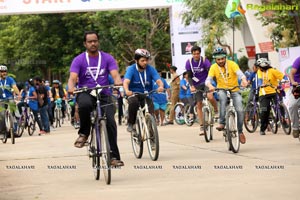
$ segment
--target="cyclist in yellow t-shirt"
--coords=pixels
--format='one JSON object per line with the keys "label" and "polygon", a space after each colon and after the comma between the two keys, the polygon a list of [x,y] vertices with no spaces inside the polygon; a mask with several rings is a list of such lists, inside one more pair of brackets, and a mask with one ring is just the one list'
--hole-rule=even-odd
{"label": "cyclist in yellow t-shirt", "polygon": [[[216,63],[211,66],[209,71],[208,76],[205,82],[206,86],[208,86],[209,90],[213,91],[215,88],[211,83],[214,77],[217,83],[217,88],[229,89],[239,85],[238,80],[242,79],[241,86],[246,87],[247,83],[246,77],[240,69],[238,65],[234,62],[230,60],[226,60],[226,55],[227,55],[226,51],[221,48],[216,48],[213,53],[213,58],[215,58]],[[242,143],[243,145],[246,141],[245,135],[243,133],[243,117],[244,117],[241,92],[240,94],[238,87],[232,91],[231,96],[235,108],[237,112],[238,128],[239,135],[241,144]],[[221,90],[218,92],[220,105],[219,114],[219,125],[216,129],[220,131],[224,129],[226,120],[225,118],[226,112],[227,95],[225,91]]]}
{"label": "cyclist in yellow t-shirt", "polygon": [[[265,135],[265,130],[268,128],[270,109],[271,109],[270,104],[271,100],[276,98],[276,89],[278,85],[278,80],[280,80],[284,79],[284,74],[277,70],[271,67],[270,62],[268,59],[264,58],[259,58],[256,62],[259,68],[257,72],[258,82],[258,86],[260,87],[259,92],[260,112],[261,110],[260,117],[261,122],[260,133],[261,135]],[[270,85],[272,86],[267,86]]]}

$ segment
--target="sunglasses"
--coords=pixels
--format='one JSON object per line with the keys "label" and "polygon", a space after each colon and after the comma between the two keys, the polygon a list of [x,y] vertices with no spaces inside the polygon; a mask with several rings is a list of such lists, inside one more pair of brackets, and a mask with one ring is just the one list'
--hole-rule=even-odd
{"label": "sunglasses", "polygon": [[6,72],[8,71],[0,71],[1,73]]}

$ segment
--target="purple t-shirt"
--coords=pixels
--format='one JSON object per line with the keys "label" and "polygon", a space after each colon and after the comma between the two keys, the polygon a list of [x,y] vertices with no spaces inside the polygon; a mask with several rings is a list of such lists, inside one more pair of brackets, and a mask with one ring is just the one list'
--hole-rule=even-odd
{"label": "purple t-shirt", "polygon": [[[89,56],[89,66],[86,56],[86,52],[80,54],[73,59],[70,69],[70,72],[73,72],[78,74],[78,88],[85,87],[91,88],[97,86],[97,84],[104,86],[109,85],[109,83],[108,76],[111,70],[118,70],[118,67],[116,62],[112,55],[109,54],[101,51],[101,63],[98,76],[97,78],[95,77],[97,73],[98,63],[99,57],[97,56],[93,57]],[[101,93],[109,95],[110,93],[111,95],[110,89],[103,89]],[[93,77],[93,75],[96,79],[96,82]]]}
{"label": "purple t-shirt", "polygon": [[186,63],[185,67],[186,71],[192,71],[193,75],[193,85],[196,86],[201,85],[199,84],[204,84],[206,79],[208,75],[209,67],[210,69],[211,64],[209,60],[205,58],[204,62],[202,55],[199,61],[196,61],[192,58],[187,60]]}
{"label": "purple t-shirt", "polygon": [[292,68],[296,69],[297,70],[294,76],[294,78],[295,82],[296,82],[300,83],[300,57],[298,57],[294,62]]}

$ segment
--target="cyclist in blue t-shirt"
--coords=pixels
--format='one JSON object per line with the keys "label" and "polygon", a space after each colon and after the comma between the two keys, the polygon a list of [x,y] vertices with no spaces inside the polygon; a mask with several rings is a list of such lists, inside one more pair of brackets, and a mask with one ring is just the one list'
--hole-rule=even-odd
{"label": "cyclist in blue t-shirt", "polygon": [[[7,66],[1,65],[0,66],[0,99],[3,100],[7,100],[11,103],[15,103],[14,100],[14,94],[17,96],[19,96],[19,90],[14,79],[12,77],[8,76],[7,75]],[[15,120],[14,125],[14,130],[12,131],[16,132],[17,128],[17,124]],[[13,115],[15,118],[15,114],[13,111]]]}
{"label": "cyclist in blue t-shirt", "polygon": [[[168,93],[168,98],[170,98],[170,87],[164,78],[161,77],[161,82],[162,81],[164,85],[164,90],[165,88],[166,92],[160,93],[153,93],[152,97],[154,106],[154,111],[156,118],[157,123],[158,125],[160,120],[160,125],[162,126],[164,125],[165,111],[167,107],[168,99],[167,100],[167,96]],[[153,90],[157,90],[158,88],[158,86],[154,80],[153,81]],[[161,76],[161,71],[158,71],[159,75]],[[167,92],[167,94],[165,93]]]}
{"label": "cyclist in blue t-shirt", "polygon": [[[125,92],[128,97],[128,114],[129,112],[128,120],[128,124],[127,131],[132,133],[133,129],[136,119],[136,115],[140,104],[144,101],[138,97],[133,95],[134,92],[146,93],[152,90],[153,86],[152,81],[154,80],[159,86],[157,90],[159,92],[163,92],[164,88],[163,83],[160,78],[160,77],[155,68],[148,64],[149,62],[150,54],[147,50],[143,49],[136,49],[134,58],[136,63],[128,67],[124,77],[124,81],[123,84]],[[149,106],[149,110],[153,115],[154,111],[153,104],[151,99],[147,98],[146,100]]]}
{"label": "cyclist in blue t-shirt", "polygon": [[255,62],[253,66],[253,73],[252,71],[250,75],[247,79],[248,83],[248,85],[252,84],[252,86],[249,94],[248,103],[253,100],[253,96],[256,95],[257,95],[257,100],[258,98],[258,91],[256,91],[257,87],[258,87],[257,76],[257,70],[258,70],[256,62]]}
{"label": "cyclist in blue t-shirt", "polygon": [[[188,72],[184,72],[183,75],[183,77],[180,82],[180,90],[179,95],[180,101],[184,103],[184,105],[188,105],[187,104],[191,105],[190,113],[191,115],[193,110],[194,104],[194,102],[193,97],[190,90],[190,85],[188,79]],[[192,115],[191,118],[193,117]]]}

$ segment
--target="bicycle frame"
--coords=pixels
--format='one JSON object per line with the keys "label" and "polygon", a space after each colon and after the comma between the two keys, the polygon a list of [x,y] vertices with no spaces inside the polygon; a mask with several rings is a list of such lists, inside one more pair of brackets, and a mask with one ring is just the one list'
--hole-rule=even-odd
{"label": "bicycle frame", "polygon": [[148,128],[146,124],[145,114],[148,113],[149,113],[148,105],[146,101],[146,96],[144,100],[145,104],[144,107],[139,106],[138,112],[137,113],[137,117],[139,118],[138,122],[139,120],[139,126],[141,129],[142,134],[141,135],[142,138],[140,139],[143,141],[147,140],[149,136],[146,136],[146,133],[149,133]]}

